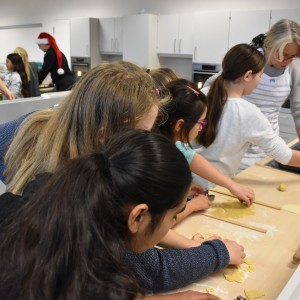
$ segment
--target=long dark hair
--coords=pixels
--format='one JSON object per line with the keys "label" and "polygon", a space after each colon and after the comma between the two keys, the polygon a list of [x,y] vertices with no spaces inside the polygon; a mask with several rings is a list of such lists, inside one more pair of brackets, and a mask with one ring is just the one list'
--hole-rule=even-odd
{"label": "long dark hair", "polygon": [[19,54],[15,53],[12,53],[7,55],[7,59],[8,59],[12,62],[14,71],[18,73],[19,73],[20,76],[22,81],[22,91],[21,89],[22,94],[25,98],[28,97],[29,97],[29,85],[28,78],[26,72],[24,63],[21,56]]}
{"label": "long dark hair", "polygon": [[204,112],[206,108],[207,104],[207,100],[205,95],[201,92],[193,82],[183,79],[179,79],[172,81],[166,86],[171,95],[170,101],[163,107],[166,112],[168,116],[167,121],[156,127],[160,132],[171,140],[174,140],[174,127],[176,123],[179,119],[183,119],[184,123],[181,129],[180,134],[180,140],[185,143],[189,143],[189,139],[188,137],[191,130],[196,123]]}
{"label": "long dark hair", "polygon": [[134,299],[139,292],[139,288],[132,274],[122,260],[122,256],[126,242],[130,238],[127,223],[129,205],[143,203],[147,204],[152,218],[152,225],[149,231],[154,230],[168,210],[181,204],[191,182],[191,173],[186,160],[174,144],[161,135],[140,130],[133,130],[120,134],[110,140],[101,153],[88,155],[72,161],[51,177],[49,181],[33,195],[8,224],[1,227],[0,244],[0,299],[56,300],[69,299],[75,300],[84,299]]}
{"label": "long dark hair", "polygon": [[198,135],[196,139],[198,143],[206,147],[212,144],[216,137],[217,133],[217,127],[227,100],[227,92],[223,81],[233,81],[244,75],[247,71],[251,70],[255,74],[259,73],[263,68],[265,64],[265,60],[264,55],[255,48],[255,47],[248,44],[239,44],[232,47],[226,54],[222,63],[222,74],[216,78],[210,87],[207,97],[208,98],[207,125],[206,129]]}

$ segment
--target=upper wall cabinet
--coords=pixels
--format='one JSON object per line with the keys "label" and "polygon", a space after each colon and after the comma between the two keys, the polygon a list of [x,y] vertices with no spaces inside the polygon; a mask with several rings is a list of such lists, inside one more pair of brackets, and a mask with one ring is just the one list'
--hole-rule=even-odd
{"label": "upper wall cabinet", "polygon": [[278,21],[282,19],[289,19],[294,21],[298,23],[300,23],[300,9],[294,9],[292,10],[272,10],[271,13],[271,26]]}
{"label": "upper wall cabinet", "polygon": [[81,18],[77,19],[71,19],[70,24],[70,52],[72,57],[90,57],[90,19],[88,18]]}
{"label": "upper wall cabinet", "polygon": [[93,67],[98,64],[100,60],[99,47],[99,39],[98,41],[99,33],[99,19],[95,18],[81,18],[77,19],[72,19],[70,22],[70,49],[71,57],[82,58],[89,58],[90,62],[90,66]]}
{"label": "upper wall cabinet", "polygon": [[192,14],[188,14],[184,15],[158,15],[158,26],[157,49],[157,53],[161,56],[191,56],[193,52],[193,30],[194,26]]}
{"label": "upper wall cabinet", "polygon": [[254,37],[262,33],[266,33],[268,31],[270,23],[270,16],[271,10],[261,10],[259,11],[231,11],[230,24],[229,47],[230,48],[235,45],[241,43],[250,43]]}
{"label": "upper wall cabinet", "polygon": [[131,62],[136,64],[142,67],[150,68],[154,68],[159,67],[159,63],[157,54],[156,50],[157,34],[157,16],[150,14],[141,14],[137,15],[132,15],[124,17],[123,22],[123,36],[124,40],[123,51],[123,60]]}
{"label": "upper wall cabinet", "polygon": [[221,64],[223,58],[228,49],[228,44],[230,13],[229,11],[204,11],[204,12],[195,13],[194,45],[193,62],[204,63]]}
{"label": "upper wall cabinet", "polygon": [[101,18],[100,21],[100,29],[99,48],[100,52],[104,54],[121,54],[123,50],[123,19],[121,18]]}

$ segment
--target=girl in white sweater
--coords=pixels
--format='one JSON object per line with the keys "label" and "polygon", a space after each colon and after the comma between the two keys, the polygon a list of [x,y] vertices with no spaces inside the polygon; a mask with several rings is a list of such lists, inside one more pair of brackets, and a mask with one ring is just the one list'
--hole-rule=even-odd
{"label": "girl in white sweater", "polygon": [[[230,177],[234,176],[247,149],[250,144],[256,145],[260,148],[268,155],[281,163],[296,166],[300,166],[300,152],[291,150],[272,128],[270,123],[257,106],[243,99],[242,96],[251,94],[259,83],[264,70],[265,58],[262,53],[252,46],[245,44],[238,44],[230,49],[225,56],[223,60],[222,67],[223,71],[215,80],[211,86],[208,95],[207,129],[197,136],[197,142],[204,146],[199,151],[202,155],[222,172]],[[203,186],[212,186],[206,181],[204,185],[203,179],[198,178],[197,182]]]}

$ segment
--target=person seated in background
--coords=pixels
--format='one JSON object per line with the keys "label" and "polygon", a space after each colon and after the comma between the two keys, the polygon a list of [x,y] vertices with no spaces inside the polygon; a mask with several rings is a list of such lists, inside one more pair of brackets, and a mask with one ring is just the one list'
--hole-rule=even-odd
{"label": "person seated in background", "polygon": [[0,227],[0,298],[4,300],[29,298],[33,300],[96,299],[189,299],[218,300],[215,296],[192,291],[162,295],[143,296],[153,292],[170,291],[193,282],[208,274],[215,272],[231,264],[240,264],[245,256],[243,247],[231,241],[220,239],[214,239],[207,241],[200,246],[187,249],[159,249],[154,247],[167,233],[174,223],[178,214],[184,210],[192,178],[189,166],[186,160],[173,143],[161,135],[143,130],[130,130],[118,134],[109,140],[99,153],[86,155],[68,162],[53,175],[46,173],[38,175],[35,183],[31,183],[32,193],[29,200],[23,205],[15,216]]}
{"label": "person seated in background", "polygon": [[3,81],[2,80],[1,78],[0,81],[0,93],[5,96],[6,99],[11,100],[15,99],[15,97],[7,87]]}
{"label": "person seated in background", "polygon": [[[7,71],[2,75],[2,79],[5,84],[10,91],[14,95],[15,99],[20,98],[28,97],[29,93],[29,89],[28,80],[25,69],[25,66],[21,57],[21,56],[15,53],[12,53],[7,55],[6,64]],[[4,99],[5,101],[6,97],[4,94]]]}
{"label": "person seated in background", "polygon": [[29,97],[36,97],[41,95],[38,78],[38,68],[37,63],[33,62],[29,62],[28,54],[26,50],[25,49],[21,47],[17,47],[13,52],[19,54],[22,58],[23,62],[25,66],[25,69],[29,83]]}
{"label": "person seated in background", "polygon": [[37,43],[40,49],[45,53],[41,70],[39,70],[38,75],[39,84],[41,84],[49,73],[50,73],[52,81],[55,86],[56,91],[65,91],[71,89],[75,81],[73,74],[69,67],[68,62],[64,54],[60,50],[58,46],[54,37],[48,33],[42,31],[37,38]]}

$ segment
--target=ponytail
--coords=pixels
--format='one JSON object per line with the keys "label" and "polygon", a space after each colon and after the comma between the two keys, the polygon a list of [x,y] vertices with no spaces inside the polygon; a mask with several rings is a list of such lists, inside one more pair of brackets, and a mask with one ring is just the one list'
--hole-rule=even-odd
{"label": "ponytail", "polygon": [[206,117],[207,121],[207,126],[205,130],[199,133],[196,139],[197,142],[205,147],[207,147],[211,145],[215,139],[217,134],[217,129],[220,118],[222,114],[223,109],[227,99],[227,93],[226,89],[224,85],[224,75],[223,73],[215,79],[211,86],[207,96],[208,102],[208,108]]}

